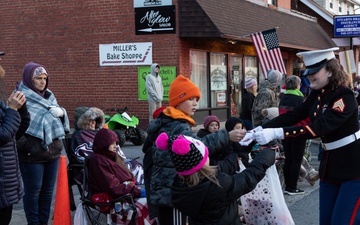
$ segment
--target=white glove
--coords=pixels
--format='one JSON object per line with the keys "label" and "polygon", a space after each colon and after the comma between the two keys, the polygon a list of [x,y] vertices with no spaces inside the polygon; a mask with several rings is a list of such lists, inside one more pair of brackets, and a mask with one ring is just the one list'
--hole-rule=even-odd
{"label": "white glove", "polygon": [[260,126],[257,127],[247,132],[243,139],[238,143],[243,146],[247,146],[255,139],[254,134],[254,133],[262,131],[264,129]]}
{"label": "white glove", "polygon": [[247,146],[255,139],[253,135],[254,133],[250,131],[248,132],[247,132],[243,139],[238,143],[243,146]]}
{"label": "white glove", "polygon": [[257,127],[251,130],[251,132],[255,132],[253,133],[259,132],[263,130],[262,126],[257,126]]}
{"label": "white glove", "polygon": [[254,140],[255,138],[259,145],[264,145],[268,143],[273,140],[278,139],[284,139],[284,133],[283,128],[266,128],[268,129],[263,129],[263,130],[259,132],[256,132],[253,134]]}
{"label": "white glove", "polygon": [[54,117],[58,118],[59,117],[63,117],[64,113],[62,109],[59,107],[51,107],[49,110],[49,111],[53,116]]}

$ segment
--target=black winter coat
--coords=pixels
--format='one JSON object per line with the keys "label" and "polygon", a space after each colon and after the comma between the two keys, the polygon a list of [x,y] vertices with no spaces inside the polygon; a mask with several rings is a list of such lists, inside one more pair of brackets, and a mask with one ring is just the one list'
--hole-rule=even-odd
{"label": "black winter coat", "polygon": [[253,145],[254,147],[255,142],[252,143],[248,146],[242,146],[238,143],[240,142],[235,142],[229,141],[229,143],[227,147],[223,149],[224,154],[228,155],[232,153],[236,153],[241,160],[245,167],[248,167],[249,163],[249,153],[251,152]]}
{"label": "black winter coat", "polygon": [[[220,151],[215,152],[209,156],[210,161],[210,165],[218,165],[219,163],[223,163],[221,161],[227,156],[234,152],[232,147],[229,146],[231,142],[232,143],[234,142],[229,141],[229,145],[225,147]],[[197,136],[198,138],[202,138],[208,135],[212,133],[203,128],[197,132]]]}
{"label": "black winter coat", "polygon": [[18,155],[16,145],[16,139],[19,139],[25,132],[29,125],[30,120],[30,116],[25,105],[20,109],[16,111],[7,107],[3,102],[0,102],[0,174],[0,209],[7,207],[16,203],[22,198],[24,194],[21,173],[20,174]]}
{"label": "black winter coat", "polygon": [[251,121],[252,119],[252,112],[251,112],[253,105],[255,97],[252,93],[249,93],[249,92],[245,90],[243,93],[242,99],[241,102],[241,108],[240,119],[247,120]]}
{"label": "black winter coat", "polygon": [[290,111],[295,109],[297,107],[304,101],[304,97],[302,96],[291,94],[284,94],[281,99],[279,104],[279,108],[282,108],[286,110],[286,111]]}
{"label": "black winter coat", "polygon": [[199,130],[196,135],[200,138],[202,138],[207,135],[211,133],[207,130],[203,128],[202,128],[200,129]]}
{"label": "black winter coat", "polygon": [[172,187],[172,201],[175,207],[189,217],[189,225],[239,225],[241,224],[238,213],[238,205],[237,200],[243,195],[253,190],[257,184],[265,175],[266,169],[270,166],[274,164],[275,158],[275,152],[269,149],[265,149],[257,154],[255,158],[243,172],[239,173],[234,173],[238,168],[237,154],[233,154],[225,158],[225,161],[228,166],[227,168],[221,167],[219,172],[216,176],[221,187],[205,178],[199,185],[192,187],[188,187],[183,181],[180,176],[177,176]]}

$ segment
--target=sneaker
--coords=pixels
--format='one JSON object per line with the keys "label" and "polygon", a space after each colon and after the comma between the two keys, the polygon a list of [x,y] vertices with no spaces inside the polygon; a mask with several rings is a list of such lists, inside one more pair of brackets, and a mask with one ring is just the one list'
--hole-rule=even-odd
{"label": "sneaker", "polygon": [[298,189],[292,189],[294,190],[289,189],[285,189],[284,193],[290,195],[300,195],[306,193],[302,190]]}
{"label": "sneaker", "polygon": [[306,178],[306,179],[312,187],[314,185],[319,178],[319,172],[313,169],[314,170],[309,171],[305,178]]}

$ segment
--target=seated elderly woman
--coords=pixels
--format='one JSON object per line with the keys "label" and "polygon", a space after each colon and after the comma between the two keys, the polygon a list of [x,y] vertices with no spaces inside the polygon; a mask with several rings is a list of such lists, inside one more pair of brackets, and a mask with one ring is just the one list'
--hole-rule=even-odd
{"label": "seated elderly woman", "polygon": [[94,107],[90,107],[80,106],[75,109],[74,117],[75,131],[72,135],[71,140],[71,147],[72,153],[80,164],[84,162],[84,156],[86,155],[90,156],[92,153],[92,147],[94,138],[98,130],[104,126],[104,114],[102,110],[98,108]]}
{"label": "seated elderly woman", "polygon": [[[90,107],[80,106],[75,109],[74,117],[75,123],[75,131],[72,135],[71,140],[71,154],[76,157],[77,162],[82,164],[84,161],[84,156],[91,156],[93,153],[93,144],[94,138],[99,129],[103,128],[105,120],[103,111],[101,109],[94,107]],[[117,162],[121,164],[126,164],[127,168],[129,168],[134,175],[136,180],[137,184],[143,184],[143,165],[134,159],[127,159],[124,153],[119,148],[117,152]]]}

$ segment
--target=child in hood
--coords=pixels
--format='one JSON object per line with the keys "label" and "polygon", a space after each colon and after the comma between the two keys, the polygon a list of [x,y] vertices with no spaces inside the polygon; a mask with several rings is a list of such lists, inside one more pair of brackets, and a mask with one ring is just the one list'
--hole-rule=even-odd
{"label": "child in hood", "polygon": [[134,198],[139,198],[141,195],[141,188],[135,185],[134,176],[125,164],[121,165],[116,162],[116,156],[118,136],[111,130],[102,128],[95,135],[93,146],[93,150],[94,154],[90,157],[88,164],[89,172],[88,182],[92,193],[94,194],[106,192],[110,198],[115,199],[129,193],[131,193]]}

